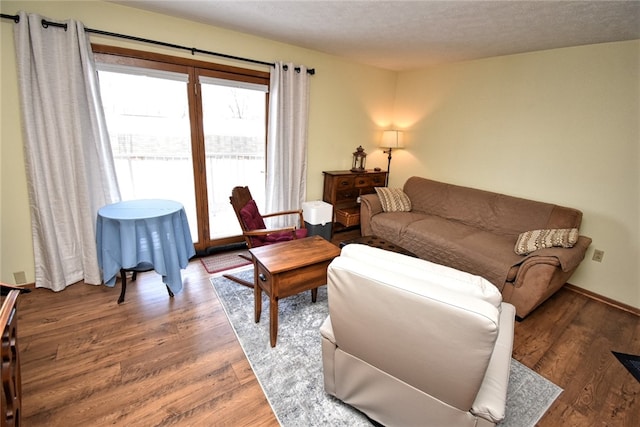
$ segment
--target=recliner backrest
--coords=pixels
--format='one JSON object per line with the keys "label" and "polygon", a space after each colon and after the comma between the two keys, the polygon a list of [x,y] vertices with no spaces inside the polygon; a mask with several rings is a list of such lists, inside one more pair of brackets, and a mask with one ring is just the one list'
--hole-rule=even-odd
{"label": "recliner backrest", "polygon": [[387,269],[393,262],[376,256],[374,264],[342,255],[332,262],[328,270],[328,288],[329,310],[337,345],[340,349],[458,409],[466,411],[471,408],[485,375],[498,334],[500,308],[471,293],[438,284],[438,274],[428,273],[422,278]]}

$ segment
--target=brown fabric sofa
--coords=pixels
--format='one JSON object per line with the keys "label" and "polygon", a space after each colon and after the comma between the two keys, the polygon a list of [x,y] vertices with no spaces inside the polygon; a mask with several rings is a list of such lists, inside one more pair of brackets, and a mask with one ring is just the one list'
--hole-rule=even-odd
{"label": "brown fabric sofa", "polygon": [[431,180],[419,177],[410,177],[402,188],[411,201],[411,211],[393,212],[384,212],[379,197],[375,194],[361,196],[361,235],[374,235],[388,240],[412,252],[421,258],[484,277],[496,286],[502,294],[504,301],[515,305],[517,317],[523,318],[563,286],[584,258],[587,249],[591,242],[590,237],[580,236],[572,248],[554,247],[536,250],[525,256],[516,254],[515,245],[520,233],[533,230],[580,228],[582,214],[579,210]]}

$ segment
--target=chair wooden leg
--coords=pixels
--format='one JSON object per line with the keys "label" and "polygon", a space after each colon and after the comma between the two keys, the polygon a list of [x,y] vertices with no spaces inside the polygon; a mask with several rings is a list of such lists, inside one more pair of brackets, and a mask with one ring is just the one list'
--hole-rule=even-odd
{"label": "chair wooden leg", "polygon": [[255,283],[246,281],[234,276],[230,275],[222,275],[227,279],[233,281],[244,286],[246,286],[250,288],[254,288],[254,284]]}
{"label": "chair wooden leg", "polygon": [[[237,283],[250,288],[254,288],[254,283],[252,282],[246,281],[231,275],[224,275],[222,276],[229,280],[233,281]],[[238,254],[239,257],[249,261],[253,261],[252,257],[241,254]]]}
{"label": "chair wooden leg", "polygon": [[248,261],[253,261],[252,257],[250,256],[249,256],[242,254],[237,255],[241,258],[242,258]]}

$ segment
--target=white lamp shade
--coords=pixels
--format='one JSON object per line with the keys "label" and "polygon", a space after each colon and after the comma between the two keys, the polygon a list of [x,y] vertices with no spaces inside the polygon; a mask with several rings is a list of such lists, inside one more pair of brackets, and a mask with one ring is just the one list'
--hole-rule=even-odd
{"label": "white lamp shade", "polygon": [[384,130],[382,136],[382,138],[380,146],[386,148],[404,148],[403,139],[403,135],[402,131],[396,130]]}

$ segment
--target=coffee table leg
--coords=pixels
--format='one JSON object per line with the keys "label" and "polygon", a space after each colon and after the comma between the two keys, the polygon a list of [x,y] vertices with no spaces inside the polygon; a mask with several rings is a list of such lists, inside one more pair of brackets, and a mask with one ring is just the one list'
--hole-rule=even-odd
{"label": "coffee table leg", "polygon": [[278,319],[278,299],[272,296],[270,298],[270,305],[269,309],[270,313],[270,341],[271,347],[275,347],[277,339]]}
{"label": "coffee table leg", "polygon": [[317,299],[318,288],[314,288],[311,290],[312,302],[315,303]]}

